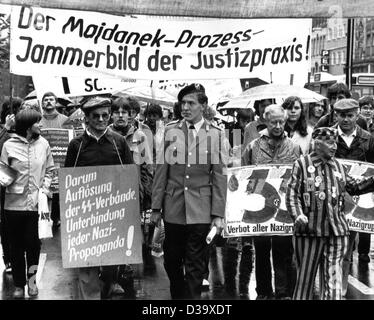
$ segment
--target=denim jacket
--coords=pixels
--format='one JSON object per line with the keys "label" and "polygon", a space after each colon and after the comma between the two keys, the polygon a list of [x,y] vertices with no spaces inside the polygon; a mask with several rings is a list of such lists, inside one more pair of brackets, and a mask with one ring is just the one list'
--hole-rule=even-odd
{"label": "denim jacket", "polygon": [[15,181],[6,188],[4,209],[15,211],[38,211],[38,193],[41,188],[48,190],[50,186],[52,178],[52,173],[54,169],[54,164],[50,147],[46,139],[40,136],[39,138],[30,142],[25,138],[16,134],[5,142],[1,154],[1,160],[7,164],[18,172]]}

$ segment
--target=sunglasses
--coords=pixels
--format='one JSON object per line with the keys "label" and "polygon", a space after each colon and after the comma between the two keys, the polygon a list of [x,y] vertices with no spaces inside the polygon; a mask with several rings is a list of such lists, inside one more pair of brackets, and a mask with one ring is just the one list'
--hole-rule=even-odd
{"label": "sunglasses", "polygon": [[100,114],[96,113],[92,113],[91,115],[92,119],[96,120],[100,120],[101,117],[104,120],[109,120],[110,115],[107,113]]}

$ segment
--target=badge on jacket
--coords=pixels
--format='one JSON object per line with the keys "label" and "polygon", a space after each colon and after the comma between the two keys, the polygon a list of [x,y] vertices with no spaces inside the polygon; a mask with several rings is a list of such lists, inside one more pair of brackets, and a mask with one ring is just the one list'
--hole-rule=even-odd
{"label": "badge on jacket", "polygon": [[306,207],[310,207],[310,194],[308,193],[303,193],[303,197],[304,201]]}

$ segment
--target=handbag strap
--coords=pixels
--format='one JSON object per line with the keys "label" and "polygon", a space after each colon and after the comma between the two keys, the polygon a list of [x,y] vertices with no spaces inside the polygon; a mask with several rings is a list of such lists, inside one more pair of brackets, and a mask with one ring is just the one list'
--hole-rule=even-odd
{"label": "handbag strap", "polygon": [[81,141],[79,147],[77,155],[75,160],[74,167],[75,168],[77,164],[78,159],[81,149],[83,142],[84,141]]}
{"label": "handbag strap", "polygon": [[122,166],[123,167],[124,167],[120,154],[114,139],[112,141],[116,150],[118,156],[121,164]]}

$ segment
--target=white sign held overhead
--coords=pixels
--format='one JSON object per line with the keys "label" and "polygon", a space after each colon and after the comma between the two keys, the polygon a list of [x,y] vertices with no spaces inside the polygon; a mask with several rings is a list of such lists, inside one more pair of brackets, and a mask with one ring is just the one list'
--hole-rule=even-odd
{"label": "white sign held overhead", "polygon": [[310,68],[310,45],[311,19],[217,19],[205,20],[199,19],[189,20],[187,25],[183,19],[167,20],[157,17],[144,19],[144,17],[124,17],[92,12],[14,6],[12,10],[11,55],[11,73],[23,75],[33,75],[40,72],[45,72],[60,76],[80,76],[95,72],[111,77],[158,80],[163,79],[173,80],[188,79],[216,79],[257,77],[266,74],[293,74],[296,80],[300,77],[304,78]]}
{"label": "white sign held overhead", "polygon": [[92,77],[54,77],[50,75],[40,73],[33,75],[33,80],[34,86],[38,95],[42,96],[45,92],[50,91],[54,92],[58,97],[69,96],[77,96],[101,94],[122,90],[130,87],[150,85],[150,81],[142,80],[101,77],[103,75],[99,73]]}

